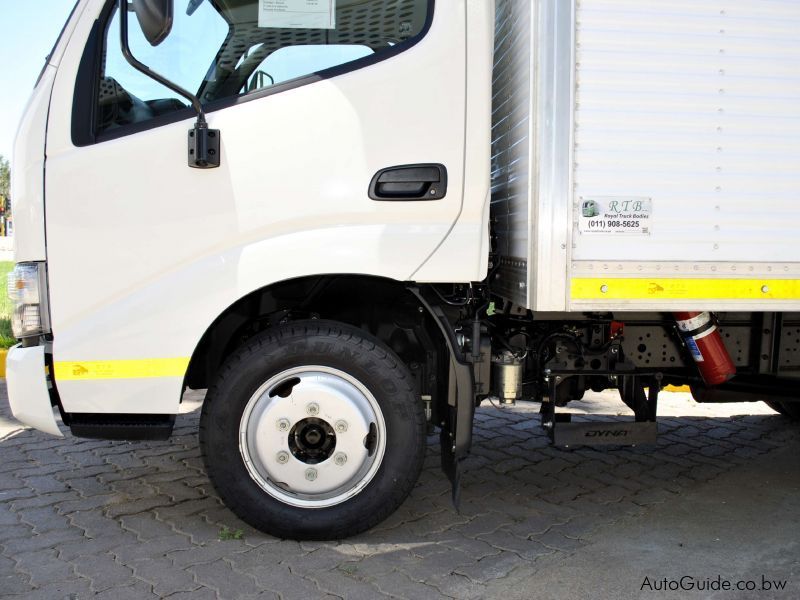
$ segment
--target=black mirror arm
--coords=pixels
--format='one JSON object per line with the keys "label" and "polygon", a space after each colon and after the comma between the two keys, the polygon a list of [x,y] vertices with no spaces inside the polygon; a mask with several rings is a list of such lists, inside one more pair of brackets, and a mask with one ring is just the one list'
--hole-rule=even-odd
{"label": "black mirror arm", "polygon": [[220,131],[208,128],[201,102],[196,96],[163,76],[152,70],[135,58],[130,50],[128,36],[128,0],[119,0],[120,20],[121,50],[126,60],[132,67],[178,94],[188,99],[197,114],[197,121],[188,136],[188,166],[193,168],[208,169],[219,167],[221,144]]}
{"label": "black mirror arm", "polygon": [[204,113],[201,102],[195,95],[156,72],[151,69],[142,63],[133,55],[129,45],[128,30],[128,0],[119,0],[120,22],[121,46],[122,53],[126,60],[132,67],[141,72],[148,77],[158,82],[178,94],[188,99],[198,116],[198,123],[205,124],[206,122]]}

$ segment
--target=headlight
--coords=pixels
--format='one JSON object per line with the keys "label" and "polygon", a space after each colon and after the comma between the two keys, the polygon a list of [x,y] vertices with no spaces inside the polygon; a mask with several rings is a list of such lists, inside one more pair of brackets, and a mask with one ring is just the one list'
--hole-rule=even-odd
{"label": "headlight", "polygon": [[49,332],[49,316],[47,308],[46,277],[45,263],[20,263],[8,274],[8,294],[13,304],[13,311],[11,321],[13,333],[18,338],[22,338],[34,336]]}

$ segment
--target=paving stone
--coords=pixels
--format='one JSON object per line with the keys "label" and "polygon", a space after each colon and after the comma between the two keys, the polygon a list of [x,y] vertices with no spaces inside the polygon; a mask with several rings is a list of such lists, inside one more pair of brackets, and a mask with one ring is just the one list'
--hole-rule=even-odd
{"label": "paving stone", "polygon": [[450,574],[461,568],[467,568],[476,563],[476,559],[462,552],[436,544],[432,544],[414,548],[411,552],[421,560],[397,565],[400,569],[415,581],[428,582],[433,577],[439,574]]}
{"label": "paving stone", "polygon": [[45,533],[7,540],[2,543],[5,555],[12,556],[26,552],[30,552],[50,548],[56,548],[59,544],[72,541],[84,539],[82,533],[78,530],[74,528],[67,528],[63,529],[55,529]]}
{"label": "paving stone", "polygon": [[51,583],[34,589],[25,593],[24,596],[25,600],[74,600],[93,597],[94,593],[90,588],[89,580],[81,578],[78,578],[67,581]]}
{"label": "paving stone", "polygon": [[[134,577],[149,583],[154,593],[161,597],[169,596],[181,592],[190,592],[197,589],[201,585],[192,574],[185,570],[176,568],[170,560],[162,556],[161,558],[148,558],[122,563],[127,567],[132,569]],[[120,556],[116,555],[118,561]]]}
{"label": "paving stone", "polygon": [[30,460],[35,461],[38,465],[58,464],[62,464],[62,457],[55,451],[61,446],[58,444],[48,449],[26,449],[25,455]]}
{"label": "paving stone", "polygon": [[[257,586],[263,591],[279,591],[281,597],[285,600],[305,600],[309,598],[333,598],[336,597],[321,590],[317,584],[312,581],[292,572],[285,564],[263,564],[258,566],[250,566],[242,568],[236,568],[236,570],[248,574],[255,579]],[[233,560],[233,565],[238,561]]]}
{"label": "paving stone", "polygon": [[[145,466],[137,468],[123,469],[114,468],[104,473],[98,474],[97,478],[102,481],[109,484],[113,488],[123,492],[129,489],[134,493],[148,493],[147,489],[140,489],[144,482],[143,477],[149,474],[149,468]],[[105,459],[108,465],[114,466]]]}
{"label": "paving stone", "polygon": [[228,541],[213,541],[201,546],[193,545],[185,549],[179,549],[169,552],[166,556],[179,568],[185,568],[190,566],[206,564],[219,561],[223,558],[231,557],[235,554],[245,552],[250,549],[239,541],[235,540]]}
{"label": "paving stone", "polygon": [[27,538],[33,535],[31,526],[27,524],[17,523],[1,526],[0,529],[0,545],[4,544],[5,541],[20,538]]}
{"label": "paving stone", "polygon": [[110,588],[96,595],[94,600],[138,600],[148,598],[163,598],[163,596],[153,592],[151,586],[145,582],[137,581],[132,584]]}
{"label": "paving stone", "polygon": [[565,523],[555,524],[551,529],[564,536],[576,539],[580,539],[587,536],[590,532],[604,523],[602,518],[595,516],[582,515],[571,519]]}
{"label": "paving stone", "polygon": [[96,539],[84,537],[75,541],[59,544],[57,548],[59,552],[59,558],[65,560],[72,561],[80,557],[90,557],[95,555],[112,551],[123,545],[136,542],[134,539],[118,535],[114,535],[102,536]]}
{"label": "paving stone", "polygon": [[13,472],[16,478],[23,480],[34,479],[38,477],[45,477],[48,475],[53,475],[59,473],[63,468],[60,463],[54,463],[43,465],[34,460],[30,460],[22,465],[19,465]]}
{"label": "paving stone", "polygon": [[90,585],[93,592],[98,593],[112,588],[129,586],[135,583],[132,569],[115,561],[111,553],[99,553],[91,556],[82,556],[74,561],[75,570],[78,575],[90,580]]}
{"label": "paving stone", "polygon": [[32,586],[27,582],[27,578],[21,573],[16,573],[4,569],[0,569],[0,588],[4,597],[11,597],[20,596],[27,597],[27,594],[32,590]]}
{"label": "paving stone", "polygon": [[[11,502],[15,500],[21,500],[33,498],[35,497],[35,493],[32,489],[25,487],[18,487],[0,491],[0,503],[4,503]],[[17,486],[22,486],[22,484],[18,482]]]}
{"label": "paving stone", "polygon": [[167,524],[157,519],[155,511],[122,516],[118,520],[121,528],[134,534],[138,540],[145,541],[159,538],[172,533],[171,527]]}
{"label": "paving stone", "polygon": [[217,600],[218,598],[217,593],[211,589],[204,586],[189,592],[179,592],[169,596],[169,600]]}
{"label": "paving stone", "polygon": [[555,552],[555,549],[549,548],[534,540],[521,538],[504,529],[501,529],[491,533],[481,536],[481,540],[504,553],[512,552],[525,560],[534,560],[542,556]]}
{"label": "paving stone", "polygon": [[[218,504],[216,500],[207,496],[204,496],[179,502],[173,501],[169,504],[155,508],[153,511],[157,519],[164,522],[177,521],[185,521],[187,516],[195,515],[204,511],[216,508]],[[233,514],[228,511],[228,515]]]}
{"label": "paving stone", "polygon": [[25,575],[32,586],[41,587],[52,583],[74,579],[76,575],[72,564],[57,557],[58,551],[54,549],[45,549],[32,552],[14,554],[15,570]]}
{"label": "paving stone", "polygon": [[528,563],[513,552],[502,552],[494,555],[484,557],[465,569],[457,568],[455,572],[464,575],[472,581],[480,583],[485,583],[492,580],[506,577],[512,570]]}
{"label": "paving stone", "polygon": [[443,595],[458,599],[468,600],[481,598],[486,598],[485,585],[475,582],[460,573],[450,572],[451,573],[437,574],[424,583],[438,589]]}
{"label": "paving stone", "polygon": [[99,510],[93,510],[91,511],[83,511],[71,513],[65,517],[70,524],[75,527],[80,529],[87,538],[98,539],[105,536],[112,537],[119,535],[124,531],[118,522],[109,518]]}
{"label": "paving stone", "polygon": [[436,588],[426,584],[412,580],[406,575],[400,571],[394,570],[371,582],[383,594],[389,596],[402,598],[406,600],[441,600],[447,598]]}
{"label": "paving stone", "polygon": [[51,507],[58,512],[63,502],[78,500],[81,497],[77,491],[66,491],[68,492],[44,493],[38,493],[37,491],[33,497],[24,499],[24,501],[14,503],[14,508],[23,507],[27,510],[34,508],[40,508]]}
{"label": "paving stone", "polygon": [[[212,545],[219,541],[219,534],[221,527],[206,520],[200,513],[184,517],[177,516],[169,521],[163,522],[176,532],[186,536],[194,544],[199,546]],[[229,545],[235,542],[244,546],[248,545],[246,540],[228,540]]]}
{"label": "paving stone", "polygon": [[466,537],[477,537],[482,534],[490,533],[499,528],[514,522],[514,519],[507,514],[493,511],[475,518],[462,525],[457,525],[451,529]]}
{"label": "paving stone", "polygon": [[[565,518],[554,518],[553,516],[544,514],[534,514],[526,518],[516,519],[510,523],[503,526],[502,528],[511,532],[521,538],[525,539],[533,535],[542,534],[551,528],[555,524],[564,523],[569,519]],[[477,536],[481,539],[487,539],[492,532],[486,532]]]}
{"label": "paving stone", "polygon": [[547,547],[564,552],[571,552],[586,544],[579,540],[565,536],[558,532],[556,528],[552,528],[546,533],[534,536],[531,539]]}
{"label": "paving stone", "polygon": [[112,499],[118,496],[109,485],[98,480],[96,476],[90,476],[88,477],[76,478],[65,480],[71,485],[73,489],[79,492],[83,498],[87,499],[95,496],[102,495],[111,496]]}
{"label": "paving stone", "polygon": [[336,568],[353,557],[338,552],[336,547],[323,547],[298,557],[294,557],[283,561],[292,571],[312,580],[316,574]]}
{"label": "paving stone", "polygon": [[[120,563],[124,564],[141,559],[168,557],[168,553],[178,551],[191,550],[192,546],[191,542],[184,536],[173,533],[160,537],[145,541],[136,539],[126,540],[126,542],[112,549],[112,553]],[[173,565],[174,563],[170,557],[170,561]]]}
{"label": "paving stone", "polygon": [[0,491],[3,491],[15,489],[24,484],[19,478],[14,475],[15,470],[10,470],[7,472],[0,472]]}
{"label": "paving stone", "polygon": [[137,498],[113,504],[107,507],[104,512],[110,517],[115,518],[137,514],[150,511],[157,507],[165,507],[170,506],[171,501],[168,497],[159,495],[155,496]]}
{"label": "paving stone", "polygon": [[373,583],[348,577],[340,571],[336,570],[332,571],[320,571],[304,577],[314,582],[317,587],[324,593],[328,594],[349,600],[370,600],[390,597],[381,591]]}
{"label": "paving stone", "polygon": [[58,502],[56,509],[59,514],[66,515],[77,512],[83,512],[105,507],[111,503],[114,498],[114,494],[100,494],[71,500],[66,500]]}
{"label": "paving stone", "polygon": [[248,595],[254,595],[263,591],[258,585],[254,577],[241,571],[234,571],[231,564],[222,559],[210,563],[192,566],[187,569],[197,580],[200,584],[218,591],[221,598],[236,598]]}
{"label": "paving stone", "polygon": [[474,558],[479,561],[488,556],[499,554],[501,550],[494,546],[480,539],[471,537],[467,537],[454,532],[449,532],[439,537],[438,543],[460,551]]}

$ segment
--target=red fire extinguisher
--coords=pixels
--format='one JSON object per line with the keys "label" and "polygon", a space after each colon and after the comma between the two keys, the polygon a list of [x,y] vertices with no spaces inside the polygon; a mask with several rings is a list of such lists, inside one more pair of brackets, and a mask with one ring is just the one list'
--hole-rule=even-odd
{"label": "red fire extinguisher", "polygon": [[710,386],[722,384],[732,378],[736,373],[736,368],[723,342],[712,314],[708,312],[676,312],[674,315],[680,334],[691,354],[705,383]]}

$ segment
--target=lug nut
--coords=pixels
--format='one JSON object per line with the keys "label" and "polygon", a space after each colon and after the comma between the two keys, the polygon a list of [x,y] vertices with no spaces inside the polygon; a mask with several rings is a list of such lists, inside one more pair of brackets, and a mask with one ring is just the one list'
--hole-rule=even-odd
{"label": "lug nut", "polygon": [[337,453],[334,457],[334,463],[339,466],[343,465],[347,462],[347,458],[346,454],[339,452],[341,453]]}
{"label": "lug nut", "polygon": [[307,413],[312,416],[316,416],[319,412],[319,405],[316,403],[311,403],[307,405]]}
{"label": "lug nut", "polygon": [[277,454],[276,458],[278,463],[282,464],[286,464],[289,459],[289,455],[286,451],[282,451]]}
{"label": "lug nut", "polygon": [[317,477],[317,470],[313,468],[308,468],[305,472],[305,478],[310,481],[314,481]]}
{"label": "lug nut", "polygon": [[284,418],[277,421],[277,427],[279,431],[289,431],[291,425],[289,420]]}
{"label": "lug nut", "polygon": [[343,420],[340,420],[335,423],[335,431],[338,433],[343,433],[347,431],[348,427],[348,426],[347,422]]}

